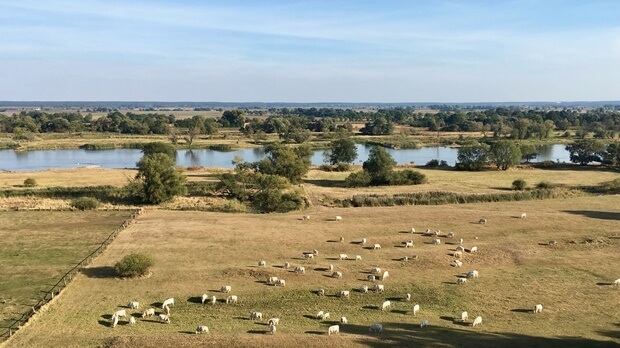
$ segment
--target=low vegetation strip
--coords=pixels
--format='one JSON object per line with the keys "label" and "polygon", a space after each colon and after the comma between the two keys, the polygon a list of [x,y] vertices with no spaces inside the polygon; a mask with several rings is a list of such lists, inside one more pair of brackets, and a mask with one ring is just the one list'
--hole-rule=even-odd
{"label": "low vegetation strip", "polygon": [[433,191],[429,192],[408,193],[389,195],[365,194],[354,195],[351,199],[338,199],[334,200],[334,205],[344,207],[371,207],[388,206],[411,205],[432,205],[455,204],[497,202],[502,202],[559,198],[572,197],[586,195],[583,191],[573,189],[557,188],[552,189],[536,189],[528,191],[524,191],[494,194],[469,194],[450,192]]}
{"label": "low vegetation strip", "polygon": [[[0,341],[4,340],[10,337],[38,311],[42,307],[49,302],[56,296],[70,283],[74,276],[90,263],[95,257],[102,253],[121,231],[131,225],[131,220],[125,220],[122,224],[115,229],[97,248],[85,257],[69,270],[47,291],[42,291],[43,297],[37,303],[33,305],[25,312],[5,327],[0,328]],[[130,215],[130,219],[134,219],[143,213],[143,210],[137,210]]]}

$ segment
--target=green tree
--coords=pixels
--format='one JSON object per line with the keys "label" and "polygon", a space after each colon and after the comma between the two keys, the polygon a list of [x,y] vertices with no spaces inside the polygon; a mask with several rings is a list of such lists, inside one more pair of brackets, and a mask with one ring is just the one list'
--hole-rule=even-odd
{"label": "green tree", "polygon": [[488,160],[489,145],[485,144],[474,144],[459,148],[457,155],[458,164],[456,164],[456,168],[462,170],[478,171],[482,169]]}
{"label": "green tree", "polygon": [[529,162],[537,156],[538,156],[538,152],[535,146],[530,144],[524,144],[520,146],[521,154],[521,158],[525,160],[529,163]]}
{"label": "green tree", "polygon": [[376,117],[373,121],[366,123],[364,127],[359,131],[363,134],[368,135],[385,135],[392,134],[394,127],[392,122],[388,120],[384,117]]}
{"label": "green tree", "polygon": [[601,162],[600,154],[604,151],[605,147],[602,143],[596,140],[592,139],[583,139],[575,142],[574,144],[566,146],[566,150],[570,152],[570,160],[574,163],[578,163],[583,166],[591,162]]}
{"label": "green tree", "polygon": [[255,163],[255,167],[263,174],[279,175],[286,178],[292,183],[296,183],[310,170],[312,150],[306,145],[302,145],[295,148],[287,147],[281,144],[275,144],[267,147],[266,150],[268,154],[266,158],[260,161]]}
{"label": "green tree", "polygon": [[178,195],[182,195],[186,193],[186,189],[185,184],[186,178],[181,169],[175,168],[175,162],[173,158],[166,154],[162,153],[155,153],[150,155],[146,155],[136,164],[138,171],[136,178],[141,184],[142,192],[142,200],[149,203],[156,204],[171,200]]}
{"label": "green tree", "polygon": [[118,274],[124,277],[133,277],[142,276],[148,274],[149,268],[154,265],[154,260],[150,255],[138,253],[131,253],[133,254],[126,255],[123,259],[116,263],[114,267]]}
{"label": "green tree", "polygon": [[331,142],[329,150],[324,153],[324,157],[330,164],[334,165],[340,163],[350,164],[354,162],[358,155],[354,140],[347,136],[343,136]]}
{"label": "green tree", "polygon": [[372,148],[369,154],[368,160],[363,163],[363,170],[369,174],[371,178],[371,184],[376,185],[383,185],[389,183],[391,173],[396,163],[396,162],[384,147],[377,146]]}
{"label": "green tree", "polygon": [[220,123],[225,127],[235,127],[240,128],[244,126],[245,120],[245,111],[238,109],[234,110],[229,110],[225,111],[220,119]]}
{"label": "green tree", "polygon": [[620,143],[613,143],[608,145],[605,151],[603,152],[602,157],[602,163],[615,167],[616,167],[620,166]]}
{"label": "green tree", "polygon": [[176,157],[176,149],[171,145],[166,143],[160,142],[152,142],[143,145],[142,152],[144,156],[146,156],[155,155],[153,154],[161,153],[166,155],[173,159]]}
{"label": "green tree", "polygon": [[492,144],[490,148],[489,155],[489,159],[494,162],[497,168],[502,170],[506,170],[512,166],[519,164],[522,156],[521,152],[519,148],[513,141],[505,140],[501,140]]}

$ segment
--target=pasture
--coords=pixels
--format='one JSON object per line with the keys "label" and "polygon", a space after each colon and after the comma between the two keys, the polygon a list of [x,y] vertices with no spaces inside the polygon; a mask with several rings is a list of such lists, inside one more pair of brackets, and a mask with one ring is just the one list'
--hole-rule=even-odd
{"label": "pasture", "polygon": [[101,212],[0,212],[0,237],[2,244],[0,255],[0,327],[5,327],[13,323],[11,319],[18,318],[40,300],[61,276],[97,248],[102,241],[129,216],[129,212]]}
{"label": "pasture", "polygon": [[[620,198],[616,196],[570,198],[572,199],[460,205],[330,209],[321,206],[301,213],[258,215],[152,210],[125,231],[43,313],[7,343],[8,347],[62,346],[149,347],[247,346],[360,347],[444,346],[512,347],[593,347],[619,345],[620,288],[608,285],[620,276],[616,261],[620,243]],[[118,279],[110,267],[129,252],[147,252],[155,257],[151,276],[140,279]],[[158,305],[169,296],[177,301],[171,309],[171,324],[162,324],[151,318],[139,318],[145,308]],[[127,310],[138,317],[138,324],[130,327],[124,319],[116,328],[110,328],[110,315],[133,299],[141,302],[141,310]],[[372,285],[366,278],[370,269],[377,266],[389,271],[390,278],[375,283],[385,284],[385,293],[358,293],[361,284]],[[465,253],[461,269],[450,265],[460,237],[466,249],[477,246],[478,253]],[[232,294],[239,296],[239,304],[224,304],[225,294],[217,291],[222,285],[232,285]],[[327,328],[343,316],[350,322],[340,327],[340,335],[327,336]],[[440,230],[441,245],[431,245],[432,238],[419,233],[427,228]],[[481,276],[456,286],[456,278],[476,268]],[[297,274],[281,267],[285,261],[306,267],[306,274]],[[277,333],[271,336],[266,322],[269,317],[281,318]],[[264,283],[270,275],[286,280],[286,287],[274,287]],[[200,305],[200,296],[204,293],[218,297],[215,305]],[[342,279],[329,278],[328,263],[343,273]],[[372,323],[383,323],[383,333],[370,334],[367,329]],[[340,253],[362,256],[362,260],[337,260]],[[313,260],[304,259],[301,252],[319,250],[319,255]],[[194,335],[197,325],[208,325],[210,334]],[[326,322],[314,318],[320,309],[332,315]],[[381,250],[372,250],[358,243],[366,237],[369,245],[380,244]],[[264,320],[249,321],[252,311],[262,311]],[[471,318],[466,324],[456,319],[464,309]],[[351,290],[351,299],[335,297],[340,290]],[[477,315],[483,318],[482,324],[472,329],[471,322]],[[393,302],[390,311],[379,310],[384,300]],[[413,238],[415,248],[404,248],[402,243]],[[533,314],[535,304],[543,304],[543,313]],[[418,302],[421,311],[414,317],[410,310]],[[315,292],[323,287],[327,296],[318,296]],[[403,301],[406,292],[413,294],[410,302]],[[481,216],[488,219],[488,224],[477,224]],[[429,327],[420,328],[420,322],[429,320]],[[258,267],[258,260],[266,260],[266,267]],[[310,220],[301,220],[303,214],[310,214]],[[454,230],[454,239],[445,235]],[[524,211],[527,219],[517,218]],[[338,214],[344,221],[333,221]],[[557,245],[547,245],[553,238]],[[409,261],[399,260],[407,254]]]}

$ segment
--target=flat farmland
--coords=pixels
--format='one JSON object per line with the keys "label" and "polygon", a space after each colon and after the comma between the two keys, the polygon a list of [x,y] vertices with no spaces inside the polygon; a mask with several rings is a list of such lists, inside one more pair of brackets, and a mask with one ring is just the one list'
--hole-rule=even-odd
{"label": "flat farmland", "polygon": [[[338,347],[466,346],[489,347],[614,347],[619,344],[620,288],[610,285],[619,276],[616,259],[620,244],[620,196],[604,196],[536,201],[454,205],[339,209],[319,207],[302,213],[253,215],[154,210],[139,218],[138,222],[122,232],[106,251],[56,299],[46,311],[8,342],[9,347],[61,346],[66,347],[160,347],[165,346],[188,347],[210,346],[221,347],[269,346]],[[129,252],[146,252],[156,259],[150,277],[129,280],[117,278],[111,266]],[[162,324],[151,318],[141,318],[141,311],[170,297],[177,299],[171,313],[171,324]],[[115,329],[110,327],[109,316],[135,298],[143,307],[138,311],[128,311],[138,317],[138,324],[130,327],[124,319]],[[371,267],[381,267],[391,275],[383,281],[385,293],[358,293],[361,284],[372,285],[366,278]],[[465,248],[478,247],[479,253],[465,253],[462,268],[451,267],[458,238],[463,238]],[[223,285],[232,285],[232,294],[239,296],[239,304],[224,304],[227,294],[216,291]],[[336,323],[344,315],[350,324],[342,325],[340,335],[327,336],[327,327]],[[481,276],[456,286],[456,278],[476,268]],[[280,317],[277,334],[269,336],[266,322],[268,317]],[[441,245],[432,245],[432,237],[418,233],[428,228],[440,231]],[[298,274],[282,267],[285,261],[306,267],[306,274]],[[273,287],[264,283],[270,275],[286,280],[286,287]],[[215,305],[200,305],[199,296],[204,293],[218,297]],[[209,325],[210,335],[194,335],[196,325]],[[313,260],[304,260],[301,252],[317,249],[320,254]],[[382,322],[384,330],[379,334],[368,333],[369,325]],[[328,264],[344,274],[341,279],[329,278]],[[331,319],[324,321],[313,318],[319,310],[331,313]],[[463,310],[469,311],[470,321],[465,323],[455,320]],[[264,320],[249,321],[252,311],[262,311]],[[335,296],[341,290],[351,290],[350,300]],[[471,319],[481,315],[483,324],[472,329]],[[381,244],[379,251],[359,244],[366,237],[369,245]],[[533,314],[534,304],[544,305],[542,314]],[[393,304],[388,311],[379,310],[386,299]],[[415,247],[404,249],[402,242],[413,239]],[[362,260],[337,260],[340,253]],[[421,310],[415,317],[410,310],[417,302]],[[267,267],[257,267],[259,259],[267,261]],[[420,328],[421,320],[429,320],[429,327]],[[325,289],[326,297],[315,294],[319,288]],[[488,219],[488,224],[477,224],[481,216]],[[410,303],[404,300],[405,293],[413,294]],[[310,220],[302,221],[301,214],[310,214]],[[456,238],[447,238],[448,231],[454,231]],[[527,219],[516,217],[526,211]],[[333,221],[338,214],[344,221]],[[553,238],[557,245],[547,245]],[[400,261],[406,255],[410,261]]]}
{"label": "flat farmland", "polygon": [[0,212],[0,238],[2,245],[0,252],[0,327],[6,327],[37,303],[50,288],[69,270],[93,251],[129,216],[129,212]]}

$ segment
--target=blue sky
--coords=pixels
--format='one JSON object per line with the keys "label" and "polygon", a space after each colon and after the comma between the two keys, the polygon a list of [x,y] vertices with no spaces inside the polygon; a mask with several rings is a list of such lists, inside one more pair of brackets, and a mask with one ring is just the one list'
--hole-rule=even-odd
{"label": "blue sky", "polygon": [[443,0],[415,1],[316,0],[310,1],[220,1],[22,0],[18,1],[0,0],[0,100],[129,100],[154,101],[373,102],[450,102],[620,100],[620,1],[521,0],[509,1]]}

